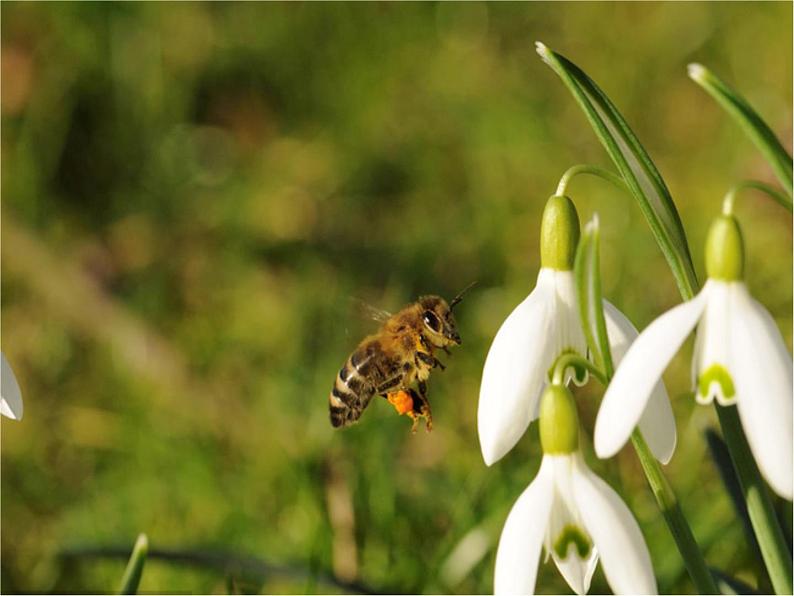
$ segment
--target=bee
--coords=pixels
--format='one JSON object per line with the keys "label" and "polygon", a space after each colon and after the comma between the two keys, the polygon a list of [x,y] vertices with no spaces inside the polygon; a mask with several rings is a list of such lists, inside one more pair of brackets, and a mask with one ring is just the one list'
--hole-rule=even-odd
{"label": "bee", "polygon": [[362,340],[339,371],[333,388],[329,395],[330,422],[335,427],[346,427],[357,421],[374,396],[379,395],[387,399],[399,413],[412,418],[412,432],[416,431],[419,420],[425,418],[427,431],[432,430],[432,414],[427,395],[427,380],[432,369],[445,367],[435,355],[437,349],[449,354],[448,347],[462,344],[452,309],[461,301],[463,296],[474,284],[470,284],[449,303],[439,296],[433,295],[421,297],[395,314],[382,316],[383,324],[377,333]]}

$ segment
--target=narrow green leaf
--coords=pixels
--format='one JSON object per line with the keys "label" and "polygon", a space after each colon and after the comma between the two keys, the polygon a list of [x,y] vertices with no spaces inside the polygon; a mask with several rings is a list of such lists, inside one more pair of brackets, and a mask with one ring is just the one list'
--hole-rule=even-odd
{"label": "narrow green leaf", "polygon": [[148,539],[146,534],[141,533],[138,537],[134,546],[133,550],[122,578],[119,594],[136,594],[138,589],[148,551]]}
{"label": "narrow green leaf", "polygon": [[580,315],[588,346],[597,367],[604,371],[607,378],[611,378],[614,371],[604,317],[600,275],[600,259],[599,244],[600,232],[597,214],[585,227],[577,249],[574,270],[576,282]]}
{"label": "narrow green leaf", "polygon": [[688,68],[689,76],[718,102],[734,119],[760,150],[773,169],[788,195],[792,197],[792,159],[771,129],[745,99],[706,68],[699,64],[690,64]]}
{"label": "narrow green leaf", "polygon": [[637,201],[673,273],[680,291],[689,299],[693,296],[698,284],[682,223],[670,194],[661,176],[645,150],[615,106],[598,86],[578,67],[564,57],[554,52],[541,43],[537,43],[537,50],[542,59],[557,73],[573,95]]}

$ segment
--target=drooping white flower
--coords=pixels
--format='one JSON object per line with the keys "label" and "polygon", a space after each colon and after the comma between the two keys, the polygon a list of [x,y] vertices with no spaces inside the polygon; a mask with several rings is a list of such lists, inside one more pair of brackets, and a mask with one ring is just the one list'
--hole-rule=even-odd
{"label": "drooping white flower", "polygon": [[[587,346],[579,313],[573,268],[574,257],[579,236],[579,223],[575,208],[568,197],[551,197],[544,211],[541,233],[541,264],[536,286],[526,299],[517,306],[500,327],[493,341],[484,366],[478,406],[478,431],[482,453],[486,464],[490,465],[505,455],[518,441],[537,414],[539,398],[548,381],[548,373],[558,357],[569,351],[587,358]],[[663,385],[659,382],[640,422],[640,427],[654,455],[665,464],[670,460],[676,441],[673,413]],[[618,362],[638,333],[626,317],[608,302],[604,301],[605,318],[614,361]],[[573,379],[580,383],[586,379]],[[573,376],[569,372],[566,381]]]}
{"label": "drooping white flower", "polygon": [[530,594],[534,592],[541,551],[545,549],[571,588],[578,594],[587,593],[596,564],[601,560],[607,580],[614,593],[656,594],[657,590],[649,553],[637,523],[619,496],[587,467],[578,449],[578,422],[572,397],[566,388],[551,385],[544,393],[540,425],[544,455],[538,474],[514,505],[504,525],[497,552],[494,585],[494,594]]}
{"label": "drooping white flower", "polygon": [[20,388],[13,372],[4,354],[0,353],[0,414],[15,420],[21,420],[23,415],[23,405]]}
{"label": "drooping white flower", "polygon": [[675,307],[652,322],[632,345],[620,365],[604,397],[597,417],[594,436],[596,452],[601,457],[611,456],[625,443],[643,410],[653,387],[672,358],[697,324],[697,335],[692,365],[693,382],[697,403],[706,404],[715,399],[722,406],[736,406],[751,449],[761,472],[774,491],[791,501],[792,495],[792,454],[794,450],[792,424],[792,362],[779,331],[769,313],[751,297],[742,279],[743,267],[742,239],[738,224],[732,216],[721,216],[712,227],[707,245],[707,270],[710,277],[697,297]]}
{"label": "drooping white flower", "polygon": [[532,420],[536,419],[539,399],[548,377],[548,373],[554,362],[563,352],[574,352],[586,358],[587,348],[576,303],[573,271],[557,271],[543,267],[539,273],[536,287],[523,302],[519,304],[504,322],[495,337],[484,364],[478,407],[478,429],[482,453],[486,464],[490,465],[501,458],[518,442]]}

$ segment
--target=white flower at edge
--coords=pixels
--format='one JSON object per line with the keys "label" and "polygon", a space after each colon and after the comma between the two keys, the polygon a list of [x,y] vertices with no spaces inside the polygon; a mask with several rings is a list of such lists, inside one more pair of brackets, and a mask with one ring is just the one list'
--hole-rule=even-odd
{"label": "white flower at edge", "polygon": [[[572,397],[566,389],[552,386],[543,398],[558,398],[556,404],[541,414],[541,439],[544,449],[544,456],[538,474],[512,507],[504,526],[497,551],[494,581],[494,594],[533,594],[542,549],[550,556],[569,585],[578,594],[586,594],[594,571],[600,558],[609,585],[615,593],[656,594],[657,590],[649,553],[638,525],[627,507],[616,493],[587,467],[578,448],[578,423]],[[543,441],[551,434],[551,440]]]}
{"label": "white flower at edge", "polygon": [[[478,406],[478,431],[485,464],[490,465],[505,455],[520,439],[532,420],[536,419],[540,395],[547,384],[549,370],[559,356],[566,352],[574,352],[585,358],[587,349],[579,314],[573,272],[541,268],[536,287],[514,310],[504,322],[494,338],[484,366]],[[659,380],[639,421],[639,426],[654,455],[665,464],[671,458],[676,440],[674,417],[663,383]],[[628,319],[609,302],[604,301],[604,311],[613,358],[616,365],[638,333]]]}
{"label": "white flower at edge", "polygon": [[[794,447],[792,436],[792,362],[777,326],[763,306],[751,297],[742,279],[741,236],[737,224],[728,237],[731,258],[719,260],[714,255],[727,237],[711,234],[707,250],[707,266],[710,278],[696,297],[675,307],[652,322],[632,345],[622,361],[604,397],[596,419],[594,438],[596,452],[601,457],[611,456],[627,441],[644,408],[652,388],[692,330],[698,325],[692,368],[697,401],[706,404],[715,399],[723,406],[736,405],[749,444],[763,476],[778,495],[792,500],[792,454]],[[712,236],[719,238],[720,244],[711,240]]]}
{"label": "white flower at edge", "polygon": [[23,415],[23,406],[20,389],[14,374],[4,354],[0,353],[0,414],[15,420],[21,420]]}

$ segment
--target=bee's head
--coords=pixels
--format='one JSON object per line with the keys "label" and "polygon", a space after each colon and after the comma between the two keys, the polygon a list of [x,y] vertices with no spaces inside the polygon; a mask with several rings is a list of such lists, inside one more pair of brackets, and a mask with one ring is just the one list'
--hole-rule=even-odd
{"label": "bee's head", "polygon": [[445,347],[451,345],[459,345],[461,341],[456,322],[450,306],[444,299],[438,296],[422,296],[419,301],[422,310],[421,315],[426,338],[436,347]]}
{"label": "bee's head", "polygon": [[465,288],[449,303],[439,296],[425,296],[420,298],[419,303],[422,309],[422,319],[428,339],[437,347],[445,347],[449,345],[461,345],[461,339],[457,329],[457,325],[452,310],[461,301],[464,294],[477,283],[473,282]]}

